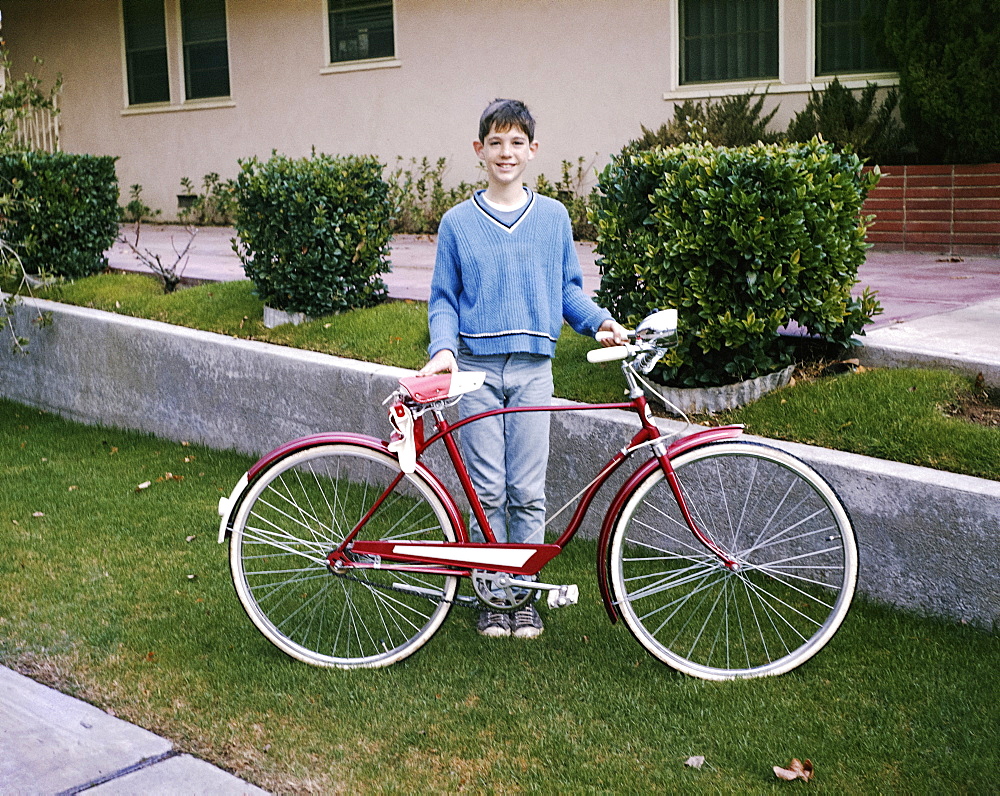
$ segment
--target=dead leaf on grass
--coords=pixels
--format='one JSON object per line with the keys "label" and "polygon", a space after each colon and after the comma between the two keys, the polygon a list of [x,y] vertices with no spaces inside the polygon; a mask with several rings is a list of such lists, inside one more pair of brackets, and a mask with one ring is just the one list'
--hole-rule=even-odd
{"label": "dead leaf on grass", "polygon": [[802,761],[794,757],[790,763],[788,768],[784,768],[777,766],[773,766],[773,771],[778,778],[786,781],[793,781],[797,779],[801,779],[808,782],[813,778],[814,774],[813,765],[809,759]]}

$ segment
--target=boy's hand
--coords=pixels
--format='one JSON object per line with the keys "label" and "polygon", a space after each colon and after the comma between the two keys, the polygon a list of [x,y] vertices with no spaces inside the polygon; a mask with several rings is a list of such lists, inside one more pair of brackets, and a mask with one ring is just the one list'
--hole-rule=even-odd
{"label": "boy's hand", "polygon": [[602,323],[598,330],[611,333],[600,341],[603,347],[610,347],[624,345],[627,341],[627,330],[614,320],[610,319]]}
{"label": "boy's hand", "polygon": [[427,364],[417,371],[417,376],[427,376],[445,372],[458,372],[457,363],[453,352],[448,349],[442,349],[434,354]]}

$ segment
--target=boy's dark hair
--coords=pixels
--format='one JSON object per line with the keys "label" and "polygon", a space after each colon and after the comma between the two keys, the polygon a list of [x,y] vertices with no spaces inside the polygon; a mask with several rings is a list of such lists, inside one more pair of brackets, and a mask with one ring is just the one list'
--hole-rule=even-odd
{"label": "boy's dark hair", "polygon": [[515,127],[520,128],[527,136],[530,142],[534,140],[535,120],[524,103],[518,100],[506,99],[495,99],[484,111],[481,117],[479,127],[479,139],[482,143],[493,128],[498,132],[504,132]]}

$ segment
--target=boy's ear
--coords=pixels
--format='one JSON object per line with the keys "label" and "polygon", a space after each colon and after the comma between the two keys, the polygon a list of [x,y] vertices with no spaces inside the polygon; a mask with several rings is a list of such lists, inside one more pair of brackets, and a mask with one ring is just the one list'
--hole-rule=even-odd
{"label": "boy's ear", "polygon": [[537,153],[539,147],[539,143],[537,139],[530,142],[529,147],[529,151],[528,160],[533,159]]}
{"label": "boy's ear", "polygon": [[483,158],[484,143],[478,139],[473,141],[473,146],[475,153],[478,158],[482,160]]}

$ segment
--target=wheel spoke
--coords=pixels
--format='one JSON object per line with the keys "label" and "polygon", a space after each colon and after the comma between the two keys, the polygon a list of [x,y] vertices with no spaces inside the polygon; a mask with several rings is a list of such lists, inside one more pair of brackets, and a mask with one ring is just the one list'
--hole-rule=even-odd
{"label": "wheel spoke", "polygon": [[[401,477],[396,459],[381,451],[345,442],[307,448],[271,465],[252,482],[234,523],[230,557],[237,593],[250,618],[265,637],[289,655],[318,666],[384,666],[406,657],[425,643],[445,619],[456,589],[458,578],[427,572],[405,572],[368,568],[332,570],[327,557],[366,516],[360,538],[379,540],[402,539],[433,542],[456,540],[447,511],[429,484],[418,473]],[[375,511],[371,507],[384,496]]]}
{"label": "wheel spoke", "polygon": [[849,519],[832,489],[808,466],[784,452],[745,441],[705,445],[681,455],[673,464],[691,515],[701,530],[735,559],[731,570],[694,539],[661,472],[655,470],[629,495],[610,541],[611,580],[616,603],[626,625],[647,650],[662,661],[688,674],[715,680],[783,673],[805,661],[830,639],[844,619],[856,583],[857,550]]}

